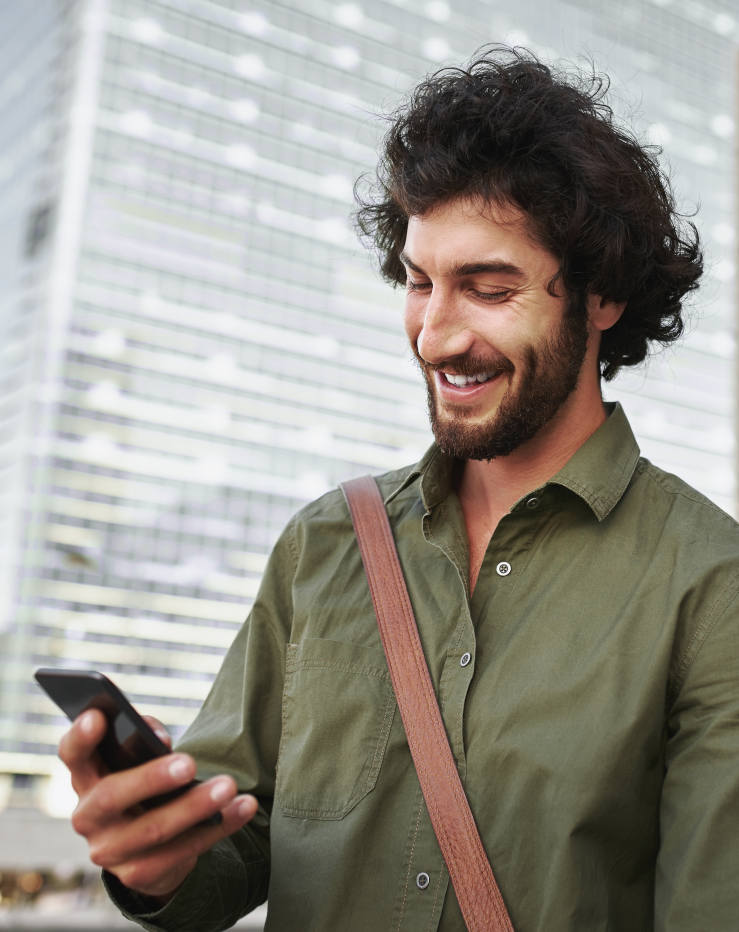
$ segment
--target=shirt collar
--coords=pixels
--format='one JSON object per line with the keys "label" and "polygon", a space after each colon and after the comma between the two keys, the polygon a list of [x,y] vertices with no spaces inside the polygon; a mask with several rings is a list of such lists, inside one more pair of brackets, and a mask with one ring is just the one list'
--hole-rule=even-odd
{"label": "shirt collar", "polygon": [[555,484],[573,491],[589,506],[599,522],[607,517],[623,496],[639,461],[640,451],[626,415],[619,403],[610,403],[605,405],[609,415],[605,421],[577,451],[559,472],[546,484]]}
{"label": "shirt collar", "polygon": [[457,462],[454,458],[446,456],[434,442],[428,449],[420,461],[405,475],[400,483],[393,487],[385,499],[385,506],[399,495],[420,477],[420,494],[427,511],[431,510],[448,496],[452,488],[452,479]]}
{"label": "shirt collar", "polygon": [[[546,485],[558,485],[571,491],[583,500],[591,509],[598,521],[605,519],[624,494],[639,461],[640,451],[627,418],[618,402],[605,404],[608,415],[603,424],[590,436],[565,465]],[[420,477],[420,495],[428,512],[448,496],[452,488],[456,461],[442,453],[434,442],[419,462],[390,493],[385,500],[386,505]]]}

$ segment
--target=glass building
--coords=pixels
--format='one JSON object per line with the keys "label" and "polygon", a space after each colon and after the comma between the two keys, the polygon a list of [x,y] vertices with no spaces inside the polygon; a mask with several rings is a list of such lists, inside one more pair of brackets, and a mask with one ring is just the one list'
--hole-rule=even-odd
{"label": "glass building", "polygon": [[384,470],[416,459],[429,443],[423,391],[401,334],[402,295],[383,285],[351,230],[352,181],[373,168],[383,112],[430,69],[466,60],[486,40],[525,45],[549,60],[563,57],[587,68],[589,59],[613,76],[612,105],[647,140],[663,146],[683,209],[701,208],[696,220],[707,246],[709,269],[684,343],[606,386],[606,397],[622,399],[647,457],[681,475],[727,510],[734,511],[734,59],[739,28],[733,0],[577,0],[500,2],[381,0],[362,2],[201,0],[38,0],[0,6],[0,381],[0,629],[4,665],[0,685],[0,770],[9,784],[45,787],[64,722],[30,679],[36,665],[88,666],[108,671],[137,704],[178,731],[190,721],[251,603],[269,547],[293,511],[349,475]]}

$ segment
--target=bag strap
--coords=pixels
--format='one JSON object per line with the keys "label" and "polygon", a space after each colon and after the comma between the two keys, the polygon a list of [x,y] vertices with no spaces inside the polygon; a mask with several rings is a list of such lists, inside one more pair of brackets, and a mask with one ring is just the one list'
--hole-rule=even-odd
{"label": "bag strap", "polygon": [[434,830],[450,875],[467,928],[472,932],[513,932],[513,927],[479,836],[449,744],[431,680],[387,515],[377,484],[370,475],[342,483],[356,533],[392,681],[411,753]]}

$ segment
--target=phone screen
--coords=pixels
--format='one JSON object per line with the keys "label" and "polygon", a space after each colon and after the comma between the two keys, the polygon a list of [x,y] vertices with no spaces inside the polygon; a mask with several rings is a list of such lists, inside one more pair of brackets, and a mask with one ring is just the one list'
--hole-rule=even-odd
{"label": "phone screen", "polygon": [[108,729],[98,748],[100,756],[111,771],[126,769],[167,753],[169,749],[157,736],[131,705],[123,694],[107,677],[95,671],[39,669],[34,676],[47,693],[72,721],[89,708],[96,708],[103,712],[108,722]]}
{"label": "phone screen", "polygon": [[144,740],[150,736],[141,730],[140,723],[133,720],[127,709],[118,707],[109,695],[103,694],[96,702],[95,707],[100,709],[106,716],[109,725],[108,730],[99,747],[99,752],[111,770],[122,770],[144,762],[167,752],[167,747],[161,742],[161,751],[152,745],[151,740]]}

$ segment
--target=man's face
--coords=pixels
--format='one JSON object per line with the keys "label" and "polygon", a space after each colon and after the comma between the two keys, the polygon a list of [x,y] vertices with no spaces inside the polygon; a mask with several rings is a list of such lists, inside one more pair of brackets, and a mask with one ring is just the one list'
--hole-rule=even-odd
{"label": "man's face", "polygon": [[555,257],[532,240],[519,210],[481,207],[478,203],[459,198],[423,216],[411,216],[402,257],[407,273],[405,327],[413,350],[426,379],[431,423],[438,444],[446,453],[464,459],[490,459],[507,455],[533,438],[556,417],[560,417],[576,387],[587,349],[588,329],[585,308],[549,294],[546,287],[559,269]]}

